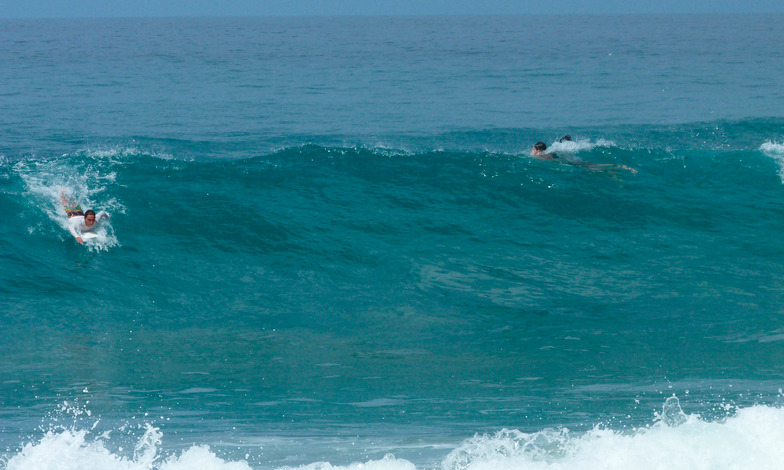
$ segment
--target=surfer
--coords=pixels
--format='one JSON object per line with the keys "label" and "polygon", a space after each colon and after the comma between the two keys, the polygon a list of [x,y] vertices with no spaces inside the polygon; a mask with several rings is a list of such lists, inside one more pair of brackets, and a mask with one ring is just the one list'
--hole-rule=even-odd
{"label": "surfer", "polygon": [[[600,164],[569,158],[564,158],[563,161],[568,164],[583,167],[593,171],[621,169],[626,170],[634,174],[639,173],[636,169],[625,165],[605,164]],[[557,154],[547,152],[547,145],[543,142],[539,141],[533,146],[531,154],[532,157],[540,160],[550,160],[560,158]],[[572,137],[567,134],[559,139],[559,143],[568,142],[572,141]]]}
{"label": "surfer", "polygon": [[[557,154],[546,152],[547,146],[545,143],[540,141],[535,144],[532,149],[532,157],[542,160],[546,160],[555,159],[559,158]],[[572,139],[570,135],[567,134],[560,138],[558,142],[560,143],[572,141]]]}
{"label": "surfer", "polygon": [[61,193],[61,202],[68,217],[68,230],[76,239],[78,243],[83,244],[84,242],[82,235],[83,232],[91,232],[98,227],[100,223],[104,218],[109,220],[110,216],[106,211],[99,211],[97,214],[92,210],[83,211],[79,204],[74,201],[68,202],[65,196],[65,189]]}
{"label": "surfer", "polygon": [[531,156],[534,158],[541,160],[546,160],[555,159],[559,156],[550,153],[546,153],[547,147],[545,143],[540,141],[533,146]]}

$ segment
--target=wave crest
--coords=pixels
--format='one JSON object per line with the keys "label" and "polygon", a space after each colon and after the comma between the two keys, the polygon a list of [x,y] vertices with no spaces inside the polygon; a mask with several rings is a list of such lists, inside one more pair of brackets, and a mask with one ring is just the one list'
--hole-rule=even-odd
{"label": "wave crest", "polygon": [[[476,436],[466,441],[443,461],[442,470],[572,470],[619,469],[652,470],[661,468],[690,469],[777,468],[784,459],[784,449],[779,445],[784,436],[784,410],[772,407],[758,406],[738,410],[735,416],[714,422],[705,421],[696,415],[684,415],[677,404],[668,400],[658,421],[652,425],[625,431],[615,431],[598,426],[582,435],[574,435],[565,429],[526,433],[513,430],[503,430],[493,435]],[[674,412],[678,420],[672,420]]]}

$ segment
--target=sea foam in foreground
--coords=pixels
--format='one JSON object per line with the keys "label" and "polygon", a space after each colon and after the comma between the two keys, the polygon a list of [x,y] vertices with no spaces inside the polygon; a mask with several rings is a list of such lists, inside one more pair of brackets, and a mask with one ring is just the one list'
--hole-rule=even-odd
{"label": "sea foam in foreground", "polygon": [[[507,470],[686,469],[776,469],[784,460],[784,410],[778,407],[756,406],[738,409],[728,419],[707,421],[694,414],[688,415],[682,411],[677,398],[672,397],[667,400],[651,425],[620,432],[599,426],[582,434],[574,434],[565,428],[529,433],[505,429],[491,435],[478,435],[466,440],[444,458],[438,467],[444,470]],[[253,468],[245,460],[233,461],[220,457],[207,446],[193,446],[181,452],[165,455],[159,450],[165,437],[159,428],[146,425],[133,450],[118,448],[113,452],[108,449],[116,446],[109,431],[97,436],[87,429],[62,428],[49,430],[40,440],[26,444],[20,451],[8,454],[4,459],[4,468],[11,470],[77,469],[82,470],[241,470]],[[298,467],[281,467],[281,469],[326,470],[415,470],[416,466],[407,460],[394,458],[391,454],[381,459],[341,466],[321,461]]]}

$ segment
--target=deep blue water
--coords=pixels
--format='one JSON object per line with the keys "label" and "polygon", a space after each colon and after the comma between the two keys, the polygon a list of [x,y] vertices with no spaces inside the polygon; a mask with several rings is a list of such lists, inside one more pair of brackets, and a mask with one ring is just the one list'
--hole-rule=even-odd
{"label": "deep blue water", "polygon": [[[784,239],[783,16],[638,16],[40,20],[0,21],[0,261],[0,468],[193,469],[295,468],[493,470],[541,468],[774,468],[782,461],[784,364]],[[98,240],[81,246],[67,233],[58,195],[63,191],[86,206],[112,213]],[[545,162],[530,158],[531,145],[541,139],[561,158]],[[574,141],[556,142],[566,132]]]}

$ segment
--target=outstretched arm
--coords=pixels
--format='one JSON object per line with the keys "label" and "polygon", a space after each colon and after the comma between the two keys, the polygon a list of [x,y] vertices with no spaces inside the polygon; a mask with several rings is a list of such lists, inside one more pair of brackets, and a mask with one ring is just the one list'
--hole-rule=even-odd
{"label": "outstretched arm", "polygon": [[78,243],[83,244],[83,240],[81,236],[81,231],[78,227],[76,223],[69,221],[68,228],[68,230],[76,240]]}

